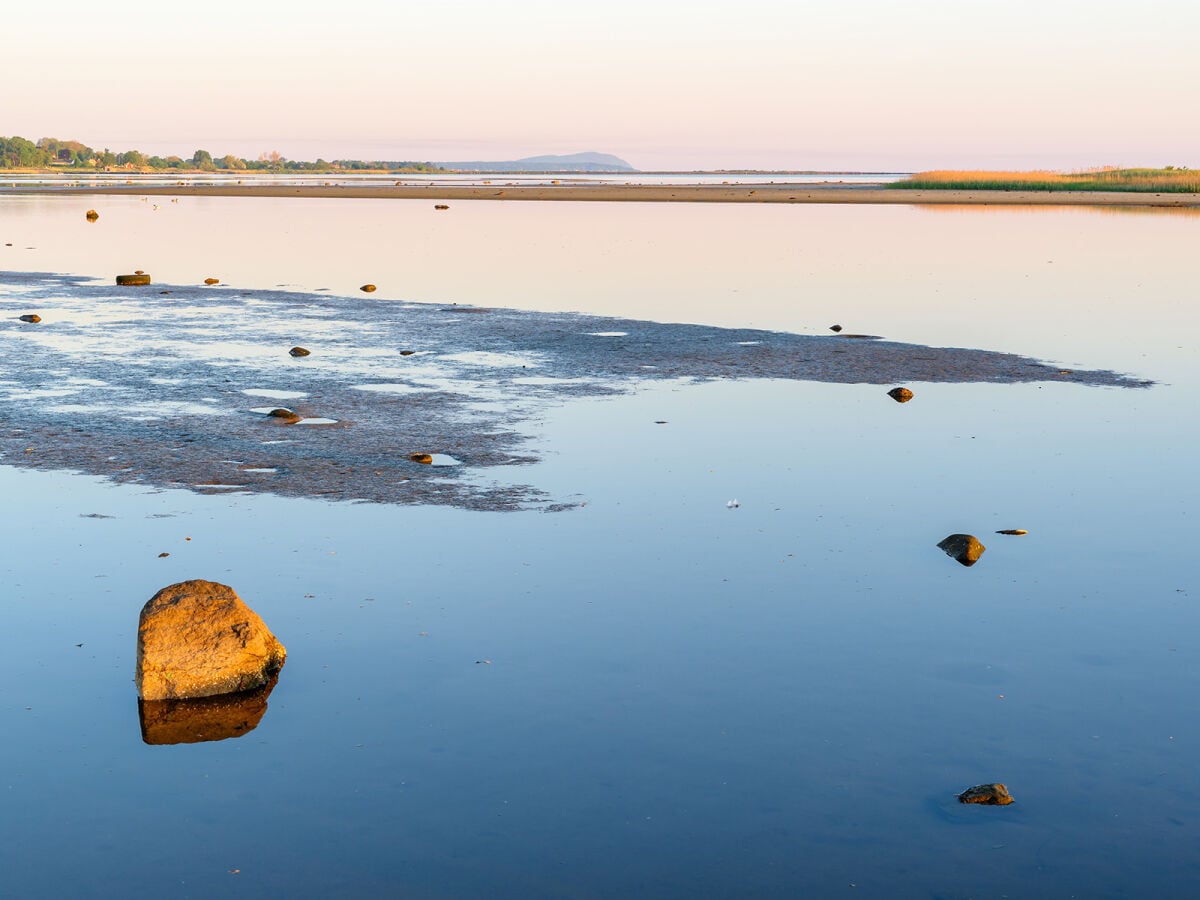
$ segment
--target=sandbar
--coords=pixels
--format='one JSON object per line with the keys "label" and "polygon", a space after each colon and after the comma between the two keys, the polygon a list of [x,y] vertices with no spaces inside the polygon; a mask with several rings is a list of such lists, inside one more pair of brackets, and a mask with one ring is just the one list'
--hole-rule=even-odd
{"label": "sandbar", "polygon": [[1022,206],[1123,206],[1185,208],[1200,208],[1200,193],[956,190],[916,190],[888,188],[881,185],[807,184],[708,185],[616,184],[611,183],[547,185],[509,184],[470,185],[430,183],[380,185],[370,184],[272,184],[259,182],[247,184],[219,184],[189,183],[169,185],[117,185],[113,184],[37,185],[0,188],[0,194],[51,194],[160,196],[337,198],[348,199],[416,199],[435,200],[665,202],[828,204],[983,205]]}

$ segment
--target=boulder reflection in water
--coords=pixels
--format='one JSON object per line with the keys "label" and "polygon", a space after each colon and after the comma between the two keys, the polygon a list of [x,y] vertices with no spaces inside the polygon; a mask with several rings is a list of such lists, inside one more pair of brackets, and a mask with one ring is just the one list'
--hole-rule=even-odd
{"label": "boulder reflection in water", "polygon": [[267,710],[269,696],[278,680],[277,673],[262,687],[254,690],[189,700],[138,701],[143,742],[152,745],[162,745],[216,741],[243,736],[256,728]]}

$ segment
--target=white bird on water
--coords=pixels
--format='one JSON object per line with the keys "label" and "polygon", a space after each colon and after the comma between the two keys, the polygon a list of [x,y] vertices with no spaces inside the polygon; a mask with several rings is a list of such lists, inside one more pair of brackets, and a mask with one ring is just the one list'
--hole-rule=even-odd
{"label": "white bird on water", "polygon": [[730,509],[738,508],[740,505],[739,501],[735,498],[727,501],[727,508]]}

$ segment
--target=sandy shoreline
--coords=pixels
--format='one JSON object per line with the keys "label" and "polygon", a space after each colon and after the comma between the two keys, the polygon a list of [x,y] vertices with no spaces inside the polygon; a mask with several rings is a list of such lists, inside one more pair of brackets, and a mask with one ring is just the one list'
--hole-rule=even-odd
{"label": "sandy shoreline", "polygon": [[96,185],[77,185],[0,188],[0,195],[100,195],[386,199],[652,202],[959,205],[1072,206],[1126,206],[1188,208],[1200,207],[1200,194],[1040,191],[901,190],[870,186],[790,184],[750,185],[492,185],[470,186],[436,184],[392,185],[266,185],[262,184]]}

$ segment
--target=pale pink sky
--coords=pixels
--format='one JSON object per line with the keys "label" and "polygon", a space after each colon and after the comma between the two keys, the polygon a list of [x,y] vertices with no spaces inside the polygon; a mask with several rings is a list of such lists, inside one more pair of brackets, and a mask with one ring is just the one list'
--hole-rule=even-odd
{"label": "pale pink sky", "polygon": [[250,157],[274,148],[290,158],[492,159],[587,150],[615,153],[642,169],[731,167],[902,170],[929,168],[1069,168],[1109,164],[1200,165],[1200,118],[1193,114],[1200,64],[1193,40],[1200,25],[1200,5],[1190,0],[1152,0],[1137,5],[1111,2],[885,2],[881,0],[670,4],[621,0],[587,6],[531,0],[450,3],[349,0],[313,11],[304,0],[184,12],[164,4],[131,16],[81,0],[61,0],[50,7],[5,13],[4,81],[0,84],[0,135],[74,138],[96,147],[189,155],[198,148]]}

